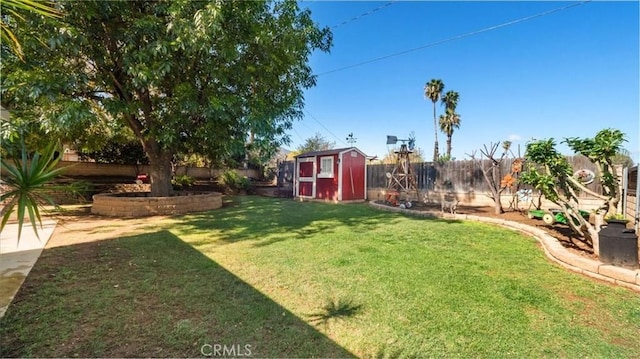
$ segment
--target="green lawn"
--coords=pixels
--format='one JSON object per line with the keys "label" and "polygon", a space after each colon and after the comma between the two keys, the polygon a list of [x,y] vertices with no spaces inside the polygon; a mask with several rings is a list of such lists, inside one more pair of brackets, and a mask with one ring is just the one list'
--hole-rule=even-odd
{"label": "green lawn", "polygon": [[604,284],[567,271],[549,262],[533,239],[505,229],[477,223],[416,218],[374,210],[365,205],[337,205],[241,196],[220,210],[149,223],[144,233],[107,241],[45,250],[14,304],[0,322],[0,356],[124,356],[187,357],[201,356],[202,345],[209,354],[214,344],[233,346],[236,351],[249,349],[254,357],[505,357],[634,358],[640,353],[640,295],[629,290]]}

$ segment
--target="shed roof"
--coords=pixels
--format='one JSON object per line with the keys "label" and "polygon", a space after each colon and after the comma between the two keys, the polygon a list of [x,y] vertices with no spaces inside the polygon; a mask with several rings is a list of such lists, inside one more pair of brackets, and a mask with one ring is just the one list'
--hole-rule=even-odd
{"label": "shed roof", "polygon": [[301,157],[305,157],[322,156],[339,154],[340,153],[351,150],[355,150],[359,152],[366,157],[366,155],[361,151],[355,147],[349,147],[345,148],[341,148],[322,151],[315,151],[303,153],[296,156],[295,155],[296,158]]}

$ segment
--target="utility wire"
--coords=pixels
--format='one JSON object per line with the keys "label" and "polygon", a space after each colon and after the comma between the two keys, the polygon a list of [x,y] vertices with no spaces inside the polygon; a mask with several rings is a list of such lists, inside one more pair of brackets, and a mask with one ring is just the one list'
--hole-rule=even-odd
{"label": "utility wire", "polygon": [[326,127],[318,120],[307,110],[305,108],[305,112],[321,126],[338,141],[342,143],[346,146],[348,146],[346,142],[339,138]]}
{"label": "utility wire", "polygon": [[383,5],[366,12],[352,18],[336,25],[332,26],[331,30],[358,20],[364,17],[372,14],[382,9],[392,5],[394,4],[395,0],[386,3]]}
{"label": "utility wire", "polygon": [[313,133],[319,132],[316,127],[315,129],[311,127],[303,120],[299,122],[310,131]]}
{"label": "utility wire", "polygon": [[[342,22],[331,27],[332,30],[358,20],[369,15],[371,15],[378,11],[383,9],[394,4],[398,0],[393,0],[366,12],[360,14],[348,20]],[[314,119],[321,126],[337,140],[346,145],[348,145],[344,141],[339,138],[334,134],[318,120],[309,111],[305,109],[308,115]],[[301,138],[300,134],[294,129],[297,135]],[[306,127],[310,129],[307,125],[303,123]]]}
{"label": "utility wire", "polygon": [[296,129],[292,127],[293,128],[291,128],[302,142],[303,144],[305,140]]}
{"label": "utility wire", "polygon": [[541,17],[565,10],[574,7],[580,6],[593,1],[594,0],[587,0],[579,3],[572,4],[540,13],[521,18],[500,24],[474,31],[459,35],[454,36],[418,47],[388,55],[365,61],[317,74],[316,76],[321,76],[337,72],[375,62],[406,54],[423,49],[436,46],[441,44],[460,39],[512,25],[525,21]]}

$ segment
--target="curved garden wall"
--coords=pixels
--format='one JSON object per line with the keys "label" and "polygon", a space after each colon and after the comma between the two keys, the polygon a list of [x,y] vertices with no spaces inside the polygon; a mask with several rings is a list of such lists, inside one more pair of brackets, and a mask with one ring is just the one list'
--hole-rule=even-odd
{"label": "curved garden wall", "polygon": [[171,215],[210,210],[222,207],[222,194],[217,192],[178,192],[169,197],[150,197],[148,192],[134,192],[130,193],[109,193],[97,194],[93,196],[93,204],[90,212],[94,214],[115,217],[141,217],[155,215]]}

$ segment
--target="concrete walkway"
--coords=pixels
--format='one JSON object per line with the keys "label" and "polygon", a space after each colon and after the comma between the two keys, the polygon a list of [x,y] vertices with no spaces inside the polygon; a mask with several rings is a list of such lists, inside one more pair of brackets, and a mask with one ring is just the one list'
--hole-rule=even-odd
{"label": "concrete walkway", "polygon": [[40,238],[36,237],[31,224],[24,223],[20,240],[18,242],[18,223],[8,223],[4,229],[0,234],[0,318],[3,317],[8,307],[11,303],[27,276],[39,257],[52,234],[56,225],[56,221],[44,219],[42,223],[42,227],[37,226],[38,232]]}
{"label": "concrete walkway", "polygon": [[369,202],[371,206],[382,210],[405,213],[407,214],[433,218],[442,217],[446,219],[468,220],[495,224],[524,233],[533,237],[541,244],[547,257],[565,268],[578,273],[640,292],[640,269],[635,270],[602,263],[602,262],[581,256],[570,251],[563,247],[558,240],[542,229],[520,223],[497,218],[460,214],[441,216],[440,212],[430,212],[402,209],[372,202]]}

